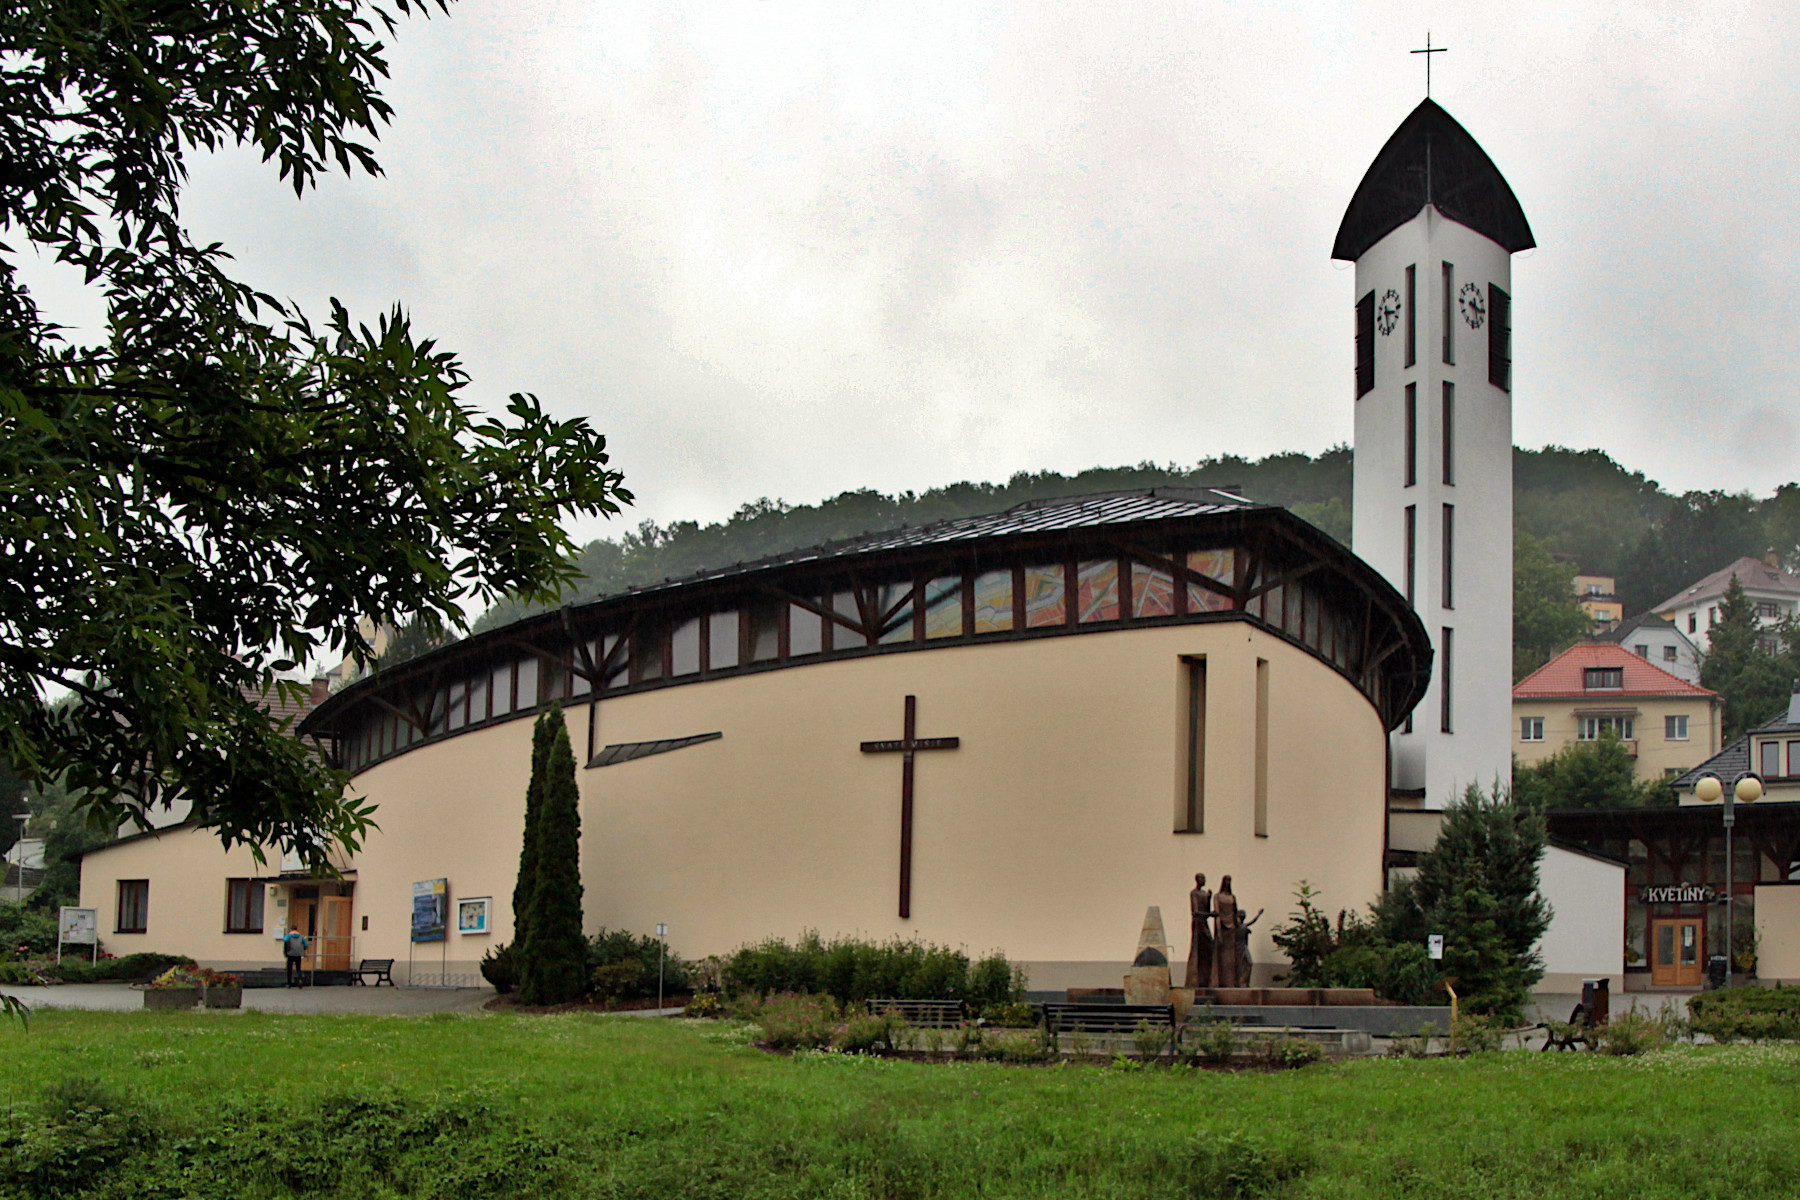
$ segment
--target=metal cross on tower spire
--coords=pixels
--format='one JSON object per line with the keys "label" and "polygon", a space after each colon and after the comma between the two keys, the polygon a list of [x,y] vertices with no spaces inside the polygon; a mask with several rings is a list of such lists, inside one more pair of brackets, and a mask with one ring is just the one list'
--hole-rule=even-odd
{"label": "metal cross on tower spire", "polygon": [[1427,46],[1423,49],[1416,49],[1409,52],[1413,54],[1425,54],[1426,76],[1426,97],[1430,98],[1431,60],[1431,54],[1446,52],[1448,48],[1440,47],[1432,47],[1430,33],[1428,29],[1427,38]]}

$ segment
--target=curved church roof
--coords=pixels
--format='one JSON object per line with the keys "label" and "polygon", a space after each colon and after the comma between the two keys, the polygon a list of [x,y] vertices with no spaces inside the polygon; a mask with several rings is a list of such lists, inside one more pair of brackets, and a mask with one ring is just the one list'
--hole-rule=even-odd
{"label": "curved church roof", "polygon": [[1332,252],[1333,259],[1353,261],[1395,229],[1415,217],[1426,204],[1434,204],[1443,215],[1487,237],[1514,253],[1537,245],[1518,200],[1492,160],[1467,131],[1439,105],[1427,98],[1406,118],[1377,155],[1359,185],[1340,224]]}

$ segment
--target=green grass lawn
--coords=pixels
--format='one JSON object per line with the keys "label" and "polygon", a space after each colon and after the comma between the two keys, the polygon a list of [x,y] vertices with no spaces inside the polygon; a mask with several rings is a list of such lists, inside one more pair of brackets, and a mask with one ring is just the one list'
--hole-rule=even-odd
{"label": "green grass lawn", "polygon": [[753,1049],[740,1026],[588,1017],[293,1017],[259,1014],[116,1014],[39,1011],[25,1033],[14,1020],[0,1025],[0,1196],[192,1197],[341,1196],[746,1198],[777,1197],[1471,1197],[1768,1197],[1800,1195],[1800,1046],[1681,1047],[1633,1059],[1517,1052],[1457,1060],[1368,1060],[1276,1073],[922,1064],[822,1055],[781,1058]]}

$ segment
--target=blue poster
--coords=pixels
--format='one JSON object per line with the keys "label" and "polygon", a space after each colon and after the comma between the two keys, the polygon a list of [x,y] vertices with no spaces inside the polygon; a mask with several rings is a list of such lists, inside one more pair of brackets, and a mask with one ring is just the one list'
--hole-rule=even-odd
{"label": "blue poster", "polygon": [[448,897],[447,879],[440,879],[417,882],[413,883],[413,902],[411,940],[415,942],[442,941],[447,937]]}

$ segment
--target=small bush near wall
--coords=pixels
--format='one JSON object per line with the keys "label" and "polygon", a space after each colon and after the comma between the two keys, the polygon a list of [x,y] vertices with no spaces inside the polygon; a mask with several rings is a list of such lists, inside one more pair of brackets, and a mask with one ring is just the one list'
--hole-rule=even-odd
{"label": "small bush near wall", "polygon": [[1704,1034],[1716,1041],[1782,1039],[1800,1038],[1800,987],[1780,986],[1769,988],[1751,986],[1705,992],[1690,999],[1688,1005],[1693,1032]]}
{"label": "small bush near wall", "polygon": [[692,991],[691,972],[685,961],[653,936],[632,934],[623,930],[609,931],[604,928],[588,939],[588,965],[593,978],[594,993],[604,999],[640,999],[658,995],[659,954],[663,956],[661,985],[664,996]]}
{"label": "small bush near wall", "polygon": [[57,946],[57,917],[52,913],[38,910],[10,901],[0,901],[0,960],[13,957],[28,958],[53,957]]}
{"label": "small bush near wall", "polygon": [[822,940],[816,932],[808,932],[792,945],[779,938],[740,948],[726,959],[721,970],[722,984],[728,992],[767,995],[784,992],[827,994],[843,1004],[862,1003],[872,998],[963,1000],[978,1012],[993,1004],[1011,1003],[1024,999],[1024,974],[1010,965],[1003,954],[993,953],[972,964],[966,954],[950,948],[897,939],[881,944],[855,939]]}

